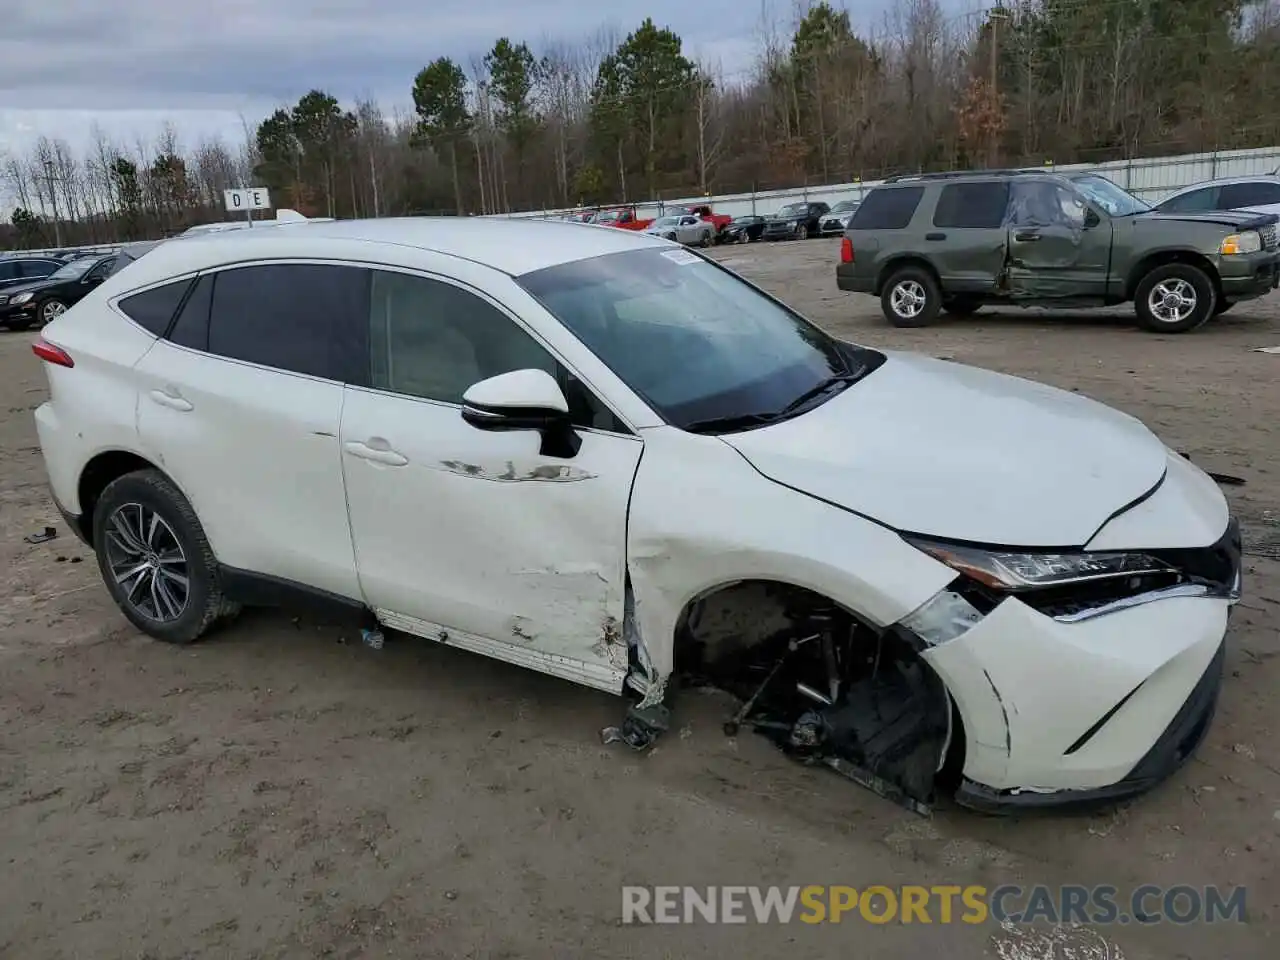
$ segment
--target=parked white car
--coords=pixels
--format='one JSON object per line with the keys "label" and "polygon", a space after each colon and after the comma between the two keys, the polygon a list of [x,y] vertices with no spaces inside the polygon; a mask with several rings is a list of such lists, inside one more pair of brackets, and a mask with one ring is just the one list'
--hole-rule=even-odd
{"label": "parked white car", "polygon": [[1154,209],[1159,212],[1172,213],[1194,213],[1240,209],[1264,213],[1280,214],[1280,176],[1272,175],[1222,179],[1195,184],[1178,190],[1155,205]]}
{"label": "parked white car", "polygon": [[692,215],[671,215],[655,219],[643,232],[690,245],[709,246],[714,242],[715,230],[714,224]]}
{"label": "parked white car", "polygon": [[1174,770],[1205,734],[1218,692],[1228,612],[1240,589],[1239,533],[1216,483],[1132,418],[1072,393],[964,365],[839,342],[723,266],[651,236],[554,222],[481,219],[348,221],[228,234],[160,245],[46,327],[36,344],[51,390],[35,416],[53,496],[70,525],[93,546],[109,593],[135,627],[163,641],[190,643],[245,604],[311,603],[607,691],[638,695],[616,737],[642,748],[667,726],[673,677],[692,673],[753,698],[727,727],[749,726],[910,806],[928,805],[942,781],[967,805],[993,810],[1120,797],[1144,790]]}

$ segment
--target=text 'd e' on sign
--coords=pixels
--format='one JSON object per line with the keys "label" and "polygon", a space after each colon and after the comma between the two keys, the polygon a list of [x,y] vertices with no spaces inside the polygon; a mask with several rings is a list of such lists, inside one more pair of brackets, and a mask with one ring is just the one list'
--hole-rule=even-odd
{"label": "text 'd e' on sign", "polygon": [[251,210],[271,209],[269,191],[265,188],[256,188],[232,189],[224,190],[225,207],[228,211],[239,212]]}

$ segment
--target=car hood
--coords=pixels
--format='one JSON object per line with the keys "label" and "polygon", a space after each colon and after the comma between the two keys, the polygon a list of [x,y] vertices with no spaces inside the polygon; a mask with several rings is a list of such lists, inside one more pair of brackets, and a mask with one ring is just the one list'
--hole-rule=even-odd
{"label": "car hood", "polygon": [[1113,516],[1149,493],[1162,481],[1168,449],[1140,421],[1087,398],[1026,380],[919,355],[886,351],[887,361],[865,379],[803,415],[776,424],[722,437],[767,478],[900,530],[944,539],[1022,547],[1063,547],[1083,545]]}
{"label": "car hood", "polygon": [[808,215],[801,213],[799,214],[784,217],[776,216],[770,216],[764,219],[764,223],[769,224],[785,224],[804,220],[808,219]]}
{"label": "car hood", "polygon": [[1276,215],[1244,210],[1224,210],[1199,213],[1180,213],[1153,211],[1136,215],[1132,218],[1133,222],[1162,224],[1186,222],[1213,224],[1237,229],[1261,227],[1280,220]]}
{"label": "car hood", "polygon": [[25,292],[33,292],[56,285],[64,281],[51,281],[47,278],[42,278],[3,287],[0,287],[0,296],[9,297]]}

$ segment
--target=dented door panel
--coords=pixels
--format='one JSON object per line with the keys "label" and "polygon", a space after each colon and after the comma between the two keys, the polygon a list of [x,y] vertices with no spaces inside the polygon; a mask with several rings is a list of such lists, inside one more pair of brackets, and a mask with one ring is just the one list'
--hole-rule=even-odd
{"label": "dented door panel", "polygon": [[1110,219],[1099,215],[1086,219],[1090,209],[1082,198],[1058,185],[1037,181],[1015,184],[1006,221],[1008,253],[1004,286],[1011,298],[1029,300],[1064,299],[1105,299],[1120,292],[1109,283],[1114,228]]}
{"label": "dented door panel", "polygon": [[[636,438],[583,429],[581,450],[570,459],[541,455],[539,434],[532,431],[494,432],[476,430],[462,420],[458,406],[347,387],[342,418],[342,444],[365,444],[392,452],[407,462],[397,466],[348,454],[342,458],[361,587],[367,602],[386,622],[439,639],[564,676],[583,672],[565,664],[588,664],[593,686],[620,688],[627,661],[620,626],[624,614],[626,507],[643,444]],[[484,640],[514,648],[505,654]]]}

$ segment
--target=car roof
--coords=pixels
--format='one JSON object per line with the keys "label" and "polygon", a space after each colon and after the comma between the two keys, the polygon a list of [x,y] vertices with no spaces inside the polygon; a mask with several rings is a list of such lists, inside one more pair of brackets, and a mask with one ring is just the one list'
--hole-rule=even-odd
{"label": "car roof", "polygon": [[1196,190],[1216,186],[1222,186],[1247,183],[1275,183],[1280,182],[1280,176],[1272,174],[1262,174],[1247,176],[1215,179],[1200,181],[1177,189],[1164,198],[1166,200]]}
{"label": "car roof", "polygon": [[668,249],[667,242],[641,232],[552,220],[475,217],[418,217],[302,223],[285,230],[225,231],[170,240],[159,245],[130,268],[130,286],[140,286],[188,273],[252,259],[305,258],[344,258],[375,262],[412,263],[412,250],[428,251],[477,262],[514,276],[565,263],[618,252],[646,248]]}

